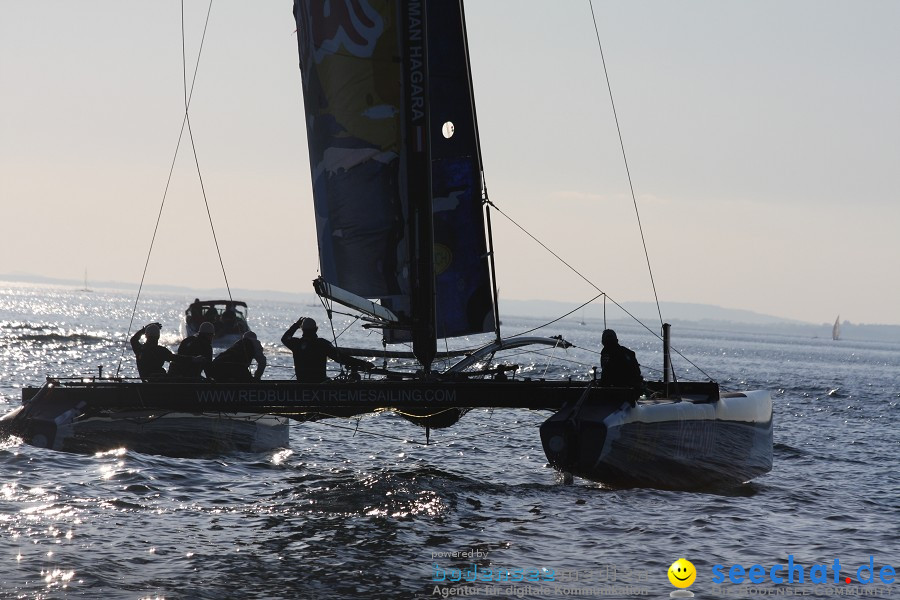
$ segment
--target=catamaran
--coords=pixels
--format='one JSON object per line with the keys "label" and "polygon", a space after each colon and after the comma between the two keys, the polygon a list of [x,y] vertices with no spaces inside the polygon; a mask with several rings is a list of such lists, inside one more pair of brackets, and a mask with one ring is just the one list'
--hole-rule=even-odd
{"label": "catamaran", "polygon": [[[417,0],[352,3],[328,12],[320,0],[295,0],[294,7],[306,119],[321,272],[313,287],[329,308],[337,302],[361,313],[368,327],[382,330],[384,344],[411,344],[414,369],[381,371],[379,378],[352,377],[315,384],[268,380],[247,384],[126,381],[118,378],[49,379],[42,388],[23,390],[24,405],[0,422],[34,444],[67,450],[119,442],[123,437],[162,435],[114,425],[125,418],[145,426],[165,415],[232,416],[244,429],[230,438],[237,446],[258,449],[286,443],[286,418],[301,421],[394,409],[426,428],[449,426],[474,407],[517,407],[555,411],[539,432],[549,462],[559,470],[613,484],[683,488],[745,482],[772,469],[772,400],[766,391],[721,394],[716,382],[677,382],[666,364],[664,381],[648,383],[646,394],[635,400],[632,389],[601,387],[586,374],[584,381],[530,379],[502,359],[503,351],[530,345],[567,347],[562,337],[501,336],[491,225],[491,204],[485,188],[462,0]],[[493,339],[481,348],[468,350],[446,369],[436,369],[437,339],[489,333]],[[385,349],[356,349],[352,353],[369,357],[391,355]],[[250,414],[269,415],[255,426]]]}

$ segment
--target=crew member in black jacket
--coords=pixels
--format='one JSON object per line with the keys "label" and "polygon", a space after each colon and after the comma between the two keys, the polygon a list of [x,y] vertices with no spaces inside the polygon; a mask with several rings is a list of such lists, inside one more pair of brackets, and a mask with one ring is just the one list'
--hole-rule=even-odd
{"label": "crew member in black jacket", "polygon": [[[213,361],[210,369],[213,379],[218,382],[236,382],[247,383],[260,380],[267,364],[261,345],[253,331],[247,331],[237,342],[217,356]],[[252,360],[256,360],[256,370],[252,376],[249,370]]]}
{"label": "crew member in black jacket", "polygon": [[[301,318],[289,327],[281,339],[282,343],[292,351],[297,381],[303,383],[319,383],[327,380],[326,369],[326,363],[328,358],[354,369],[369,371],[374,368],[373,364],[342,353],[328,341],[317,336],[317,324],[312,318]],[[302,337],[298,338],[293,337],[297,329],[302,329]]]}
{"label": "crew member in black jacket", "polygon": [[600,385],[607,387],[621,387],[633,389],[636,393],[635,400],[643,391],[644,384],[639,365],[634,352],[619,344],[615,331],[608,329],[602,332],[601,370]]}
{"label": "crew member in black jacket", "polygon": [[[166,371],[162,364],[174,360],[174,355],[169,349],[158,344],[160,336],[160,325],[156,323],[151,323],[137,331],[130,340],[131,346],[135,354],[139,374],[142,380],[154,379],[166,376]],[[139,341],[142,335],[146,338],[144,344]]]}
{"label": "crew member in black jacket", "polygon": [[[175,359],[171,362],[168,373],[170,377],[200,379],[202,371],[211,369],[212,355],[212,343],[215,333],[215,328],[213,324],[208,322],[202,322],[199,327],[197,334],[185,338],[180,344],[177,350]],[[206,376],[210,376],[209,371]]]}

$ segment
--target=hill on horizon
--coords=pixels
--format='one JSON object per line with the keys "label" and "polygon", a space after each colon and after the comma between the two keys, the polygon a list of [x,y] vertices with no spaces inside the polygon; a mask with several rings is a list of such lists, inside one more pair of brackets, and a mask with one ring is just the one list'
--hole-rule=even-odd
{"label": "hill on horizon", "polygon": [[[734,309],[697,303],[664,302],[659,305],[665,321],[675,324],[713,330],[772,334],[831,339],[833,322],[813,323],[763,314],[741,309]],[[591,304],[580,310],[577,305],[562,302],[537,300],[501,300],[501,315],[508,315],[555,318],[571,313],[566,318],[571,320],[586,319],[603,319],[603,306]],[[841,340],[871,341],[900,343],[900,325],[870,324],[860,324],[844,320],[841,324]],[[611,323],[618,323],[629,320],[633,317],[646,324],[659,323],[659,314],[655,304],[648,302],[625,302],[621,304],[625,310],[615,305],[606,305],[606,319]]]}
{"label": "hill on horizon", "polygon": [[[697,303],[673,302],[661,302],[660,307],[664,320],[695,321],[719,321],[760,325],[765,324],[782,324],[811,325],[812,323],[763,314],[748,310],[727,308],[719,306]],[[501,300],[501,313],[522,316],[536,316],[561,315],[578,308],[576,304],[555,301],[539,300]],[[648,302],[623,302],[622,306],[631,315],[643,321],[658,321],[659,317],[655,303]],[[601,303],[588,305],[572,314],[576,317],[602,318],[604,309]],[[631,317],[615,304],[606,304],[606,317],[611,320],[618,320]]]}
{"label": "hill on horizon", "polygon": [[[665,320],[673,323],[688,324],[713,329],[741,329],[750,331],[816,337],[830,337],[832,324],[807,322],[759,313],[743,309],[734,309],[713,305],[682,302],[663,302],[660,306]],[[599,302],[580,308],[578,304],[547,300],[517,300],[500,298],[500,315],[554,319],[570,313],[568,319],[603,319],[605,307]],[[856,324],[843,320],[842,325],[842,339],[900,342],[900,325]],[[617,322],[634,318],[646,323],[656,323],[659,319],[656,305],[650,302],[625,302],[621,304],[627,313],[614,304],[606,304],[606,319]],[[317,303],[319,299],[312,293],[294,293],[272,290],[252,290],[232,288],[233,295],[238,299],[295,302],[304,304]],[[148,293],[184,294],[186,302],[195,297],[228,297],[224,288],[196,289],[172,285],[146,284],[143,289]],[[0,281],[45,285],[83,287],[84,281],[72,279],[61,279],[19,273],[15,274],[0,274]],[[137,290],[137,285],[132,283],[91,281],[90,286],[95,289],[130,291]]]}
{"label": "hill on horizon", "polygon": [[[694,321],[717,320],[757,324],[766,323],[798,323],[802,322],[740,309],[733,309],[697,303],[666,302],[661,304],[665,318]],[[555,317],[577,308],[578,304],[548,300],[508,300],[500,298],[501,314],[522,316]],[[316,296],[312,293],[301,294],[272,290],[252,290],[233,288],[232,292],[243,297],[305,302]],[[225,288],[196,289],[183,286],[160,284],[145,284],[144,291],[182,293],[188,296],[227,296]],[[81,280],[53,278],[28,274],[0,274],[0,280],[29,283],[80,287],[84,285]],[[622,304],[628,312],[641,319],[658,319],[656,305],[649,302],[627,302]],[[138,285],[131,283],[104,281],[91,281],[90,285],[97,289],[136,290]],[[603,305],[598,303],[589,305],[579,312],[580,317],[583,311],[584,317],[597,318],[603,317]],[[607,304],[607,316],[613,318],[629,317],[615,305]]]}

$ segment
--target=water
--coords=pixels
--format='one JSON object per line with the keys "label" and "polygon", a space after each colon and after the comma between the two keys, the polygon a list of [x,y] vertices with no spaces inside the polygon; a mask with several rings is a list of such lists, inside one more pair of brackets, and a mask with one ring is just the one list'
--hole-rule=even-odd
{"label": "water", "polygon": [[[900,345],[675,329],[676,346],[727,389],[770,389],[775,399],[775,470],[740,488],[704,493],[609,488],[579,479],[569,483],[547,466],[536,429],[547,414],[522,410],[473,411],[452,429],[437,431],[426,448],[423,430],[391,414],[292,426],[291,448],[277,452],[178,459],[117,450],[95,455],[65,454],[24,445],[13,439],[0,440],[0,598],[430,598],[476,591],[475,597],[555,598],[604,591],[607,597],[669,597],[668,565],[684,555],[699,572],[691,589],[698,598],[744,598],[781,589],[820,597],[856,590],[857,568],[873,557],[876,573],[884,565],[900,566],[900,479],[897,475],[900,442],[895,425],[900,397]],[[135,299],[126,294],[0,284],[0,413],[18,405],[21,386],[40,384],[48,373],[59,375],[116,371]],[[545,330],[573,341],[580,348],[517,356],[515,361],[533,374],[584,376],[596,362],[601,323],[579,324],[576,315]],[[290,354],[277,344],[282,331],[301,315],[315,316],[326,334],[323,311],[300,304],[251,301],[249,319],[264,343],[270,363],[266,378],[290,378]],[[178,317],[192,297],[144,296],[134,328],[150,321],[163,322],[163,343],[176,344]],[[621,326],[619,336],[647,367],[661,364],[658,343],[638,327]],[[474,563],[478,574],[522,570],[522,583],[447,583],[446,577],[464,577]],[[734,564],[765,567],[765,583],[746,591],[726,579]],[[769,568],[789,561],[805,566],[806,584],[777,586],[769,580]],[[814,586],[808,581],[814,564],[831,565],[841,562],[840,582]],[[347,345],[378,344],[377,335],[351,331],[341,337]],[[503,329],[515,333],[541,321],[507,317]],[[722,565],[726,589],[715,588],[713,566]],[[121,366],[122,375],[135,374],[130,351]],[[682,379],[697,372],[679,358]],[[887,594],[900,589],[896,583],[876,588]],[[527,583],[547,577],[552,571],[554,583]]]}

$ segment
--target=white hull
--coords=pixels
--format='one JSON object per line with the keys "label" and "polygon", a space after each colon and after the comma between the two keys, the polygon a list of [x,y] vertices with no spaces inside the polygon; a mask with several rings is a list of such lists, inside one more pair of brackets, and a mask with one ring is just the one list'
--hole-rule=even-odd
{"label": "white hull", "polygon": [[771,470],[773,450],[772,403],[769,393],[764,391],[751,391],[735,394],[723,394],[714,398],[640,400],[634,406],[627,402],[586,403],[578,407],[565,407],[547,421],[542,428],[542,438],[549,459],[557,468],[592,479],[619,485],[636,485],[681,489],[742,483]]}
{"label": "white hull", "polygon": [[[71,452],[97,452],[123,447],[138,452],[171,456],[199,456],[237,451],[252,452],[264,452],[289,446],[289,419],[285,417],[252,413],[192,413],[161,410],[113,410],[87,414],[77,410],[69,410],[45,420],[36,419],[28,442],[35,446]],[[2,418],[14,420],[22,407]]]}

